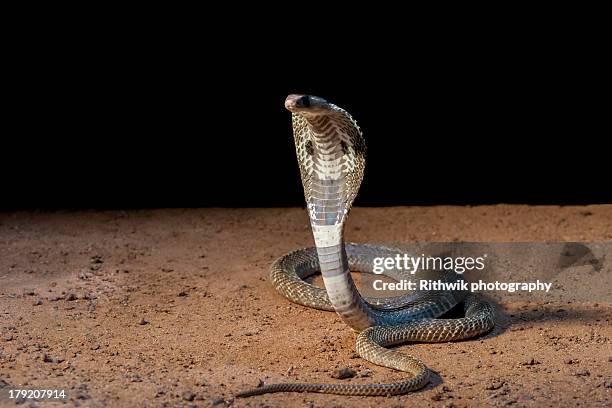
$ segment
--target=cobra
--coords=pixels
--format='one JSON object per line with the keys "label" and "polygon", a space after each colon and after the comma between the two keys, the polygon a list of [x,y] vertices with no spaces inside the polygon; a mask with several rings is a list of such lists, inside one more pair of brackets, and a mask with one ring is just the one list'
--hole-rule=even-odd
{"label": "cobra", "polygon": [[[292,114],[293,133],[304,193],[316,247],[294,251],[276,260],[271,267],[270,278],[276,290],[291,301],[309,307],[336,312],[348,326],[357,332],[356,351],[362,358],[375,364],[406,372],[412,375],[403,381],[383,384],[339,384],[285,383],[264,385],[235,396],[246,397],[274,392],[314,392],[347,395],[382,396],[402,394],[422,388],[428,383],[430,373],[425,364],[416,358],[387,347],[409,342],[442,342],[467,339],[490,331],[495,326],[493,306],[476,296],[464,291],[441,291],[423,292],[388,298],[365,298],[361,296],[351,276],[351,272],[372,273],[374,257],[394,257],[402,251],[390,247],[368,244],[345,244],[343,236],[344,225],[363,178],[366,158],[366,145],[360,128],[347,111],[319,97],[307,95],[288,95],[284,105]],[[461,281],[463,277],[453,272],[424,271],[421,279],[431,275],[438,279],[449,282]],[[462,303],[465,317],[454,319],[439,319],[442,315]],[[321,271],[325,289],[307,283],[304,279]],[[401,279],[403,271],[389,270],[384,273],[397,280]]]}

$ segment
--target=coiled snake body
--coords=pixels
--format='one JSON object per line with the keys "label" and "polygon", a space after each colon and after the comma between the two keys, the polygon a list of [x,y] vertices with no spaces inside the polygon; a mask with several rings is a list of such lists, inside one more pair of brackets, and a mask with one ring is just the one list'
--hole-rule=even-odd
{"label": "coiled snake body", "polygon": [[[372,273],[373,260],[377,257],[393,257],[402,251],[393,248],[364,244],[345,244],[343,238],[344,224],[361,182],[365,165],[365,142],[359,128],[348,112],[318,97],[305,95],[289,95],[284,105],[292,114],[293,130],[301,177],[316,247],[292,252],[278,259],[271,267],[271,280],[277,291],[293,302],[309,307],[336,312],[348,326],[357,331],[356,350],[361,357],[375,364],[411,373],[411,377],[401,382],[382,384],[334,384],[286,383],[266,385],[235,395],[245,397],[274,392],[316,392],[349,395],[398,395],[419,389],[427,384],[429,376],[428,368],[418,359],[385,347],[412,341],[437,342],[467,339],[487,332],[494,327],[494,313],[491,306],[474,295],[459,291],[435,291],[388,298],[362,298],[349,271]],[[455,319],[437,319],[442,315],[462,302],[466,317]],[[435,272],[435,279],[450,282],[459,281],[463,278],[453,272]],[[321,271],[325,290],[305,282],[304,278]],[[384,273],[395,279],[402,278],[402,271],[391,270]],[[418,272],[430,275],[434,272]]]}

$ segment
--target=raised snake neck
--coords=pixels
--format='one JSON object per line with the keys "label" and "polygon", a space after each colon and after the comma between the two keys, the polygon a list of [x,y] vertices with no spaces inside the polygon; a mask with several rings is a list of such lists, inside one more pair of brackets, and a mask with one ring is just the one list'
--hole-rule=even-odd
{"label": "raised snake neck", "polygon": [[[316,248],[295,251],[280,258],[272,266],[271,279],[276,289],[293,302],[324,310],[334,310],[348,326],[360,333],[357,338],[357,351],[363,358],[376,364],[412,373],[413,377],[401,382],[388,384],[274,384],[264,386],[235,395],[241,397],[281,391],[319,392],[349,395],[389,395],[405,393],[422,387],[428,382],[428,371],[425,365],[417,359],[384,347],[410,341],[434,342],[465,339],[487,332],[494,326],[494,315],[492,307],[475,296],[462,292],[442,291],[376,301],[362,298],[349,271],[371,272],[374,257],[395,256],[399,251],[392,248],[363,244],[345,244],[343,237],[344,224],[363,177],[366,147],[361,131],[348,112],[318,97],[303,95],[289,95],[284,105],[292,112],[293,130],[301,177]],[[463,300],[465,317],[458,319],[436,319]],[[326,290],[307,284],[302,279],[320,270]],[[437,278],[449,281],[461,280],[460,276],[453,273],[439,273]]]}

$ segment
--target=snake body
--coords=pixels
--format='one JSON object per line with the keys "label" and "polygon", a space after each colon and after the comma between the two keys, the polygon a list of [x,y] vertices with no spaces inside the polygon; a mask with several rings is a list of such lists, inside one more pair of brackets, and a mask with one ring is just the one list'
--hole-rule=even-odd
{"label": "snake body", "polygon": [[[397,395],[420,389],[428,383],[429,371],[420,360],[386,347],[413,341],[426,342],[441,342],[471,338],[490,331],[494,326],[494,312],[491,305],[472,294],[460,291],[441,291],[421,292],[393,298],[362,298],[349,272],[372,273],[374,257],[393,257],[402,251],[390,247],[365,244],[345,244],[343,237],[344,224],[362,180],[365,164],[366,145],[360,129],[348,112],[318,97],[306,95],[288,95],[284,106],[292,113],[293,132],[303,188],[316,247],[291,252],[275,261],[271,269],[271,280],[276,290],[291,301],[309,307],[336,312],[348,326],[357,332],[356,351],[363,358],[375,364],[410,373],[411,377],[403,381],[385,384],[336,384],[286,383],[266,385],[235,395],[245,397],[274,392],[316,392],[346,395]],[[446,282],[460,281],[463,277],[453,272],[419,271],[421,279],[431,276]],[[455,319],[438,319],[445,313],[462,302],[465,317]],[[322,275],[325,289],[306,283],[304,279],[320,271]],[[403,271],[389,270],[384,273],[397,280],[401,279]]]}

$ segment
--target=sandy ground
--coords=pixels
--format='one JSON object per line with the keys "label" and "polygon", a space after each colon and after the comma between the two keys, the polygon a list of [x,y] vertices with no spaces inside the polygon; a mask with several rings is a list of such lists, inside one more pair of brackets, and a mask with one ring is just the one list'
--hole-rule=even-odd
{"label": "sandy ground", "polygon": [[[404,374],[365,362],[354,355],[354,334],[333,314],[291,304],[273,291],[267,277],[271,261],[292,249],[311,245],[312,237],[304,209],[181,209],[106,212],[0,213],[0,394],[0,406],[15,406],[6,397],[8,388],[65,388],[68,406],[118,407],[135,406],[225,406],[219,400],[264,381],[362,382],[386,382],[404,378]],[[587,280],[565,282],[569,290],[552,300],[501,299],[497,306],[505,317],[491,334],[470,341],[436,344],[410,344],[401,347],[420,358],[437,373],[425,390],[398,397],[348,397],[312,394],[275,394],[234,401],[233,406],[344,407],[412,406],[431,407],[514,406],[611,406],[612,338],[610,298],[583,296],[611,281],[611,270],[607,267],[587,275]],[[354,208],[346,230],[348,240],[359,242],[471,241],[491,242],[612,241],[612,206],[564,207],[499,206],[473,207]],[[330,378],[334,368],[352,366],[360,375],[347,381]],[[29,406],[56,406],[47,402],[16,401]]]}

